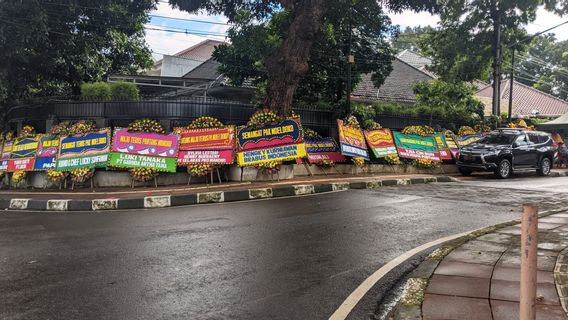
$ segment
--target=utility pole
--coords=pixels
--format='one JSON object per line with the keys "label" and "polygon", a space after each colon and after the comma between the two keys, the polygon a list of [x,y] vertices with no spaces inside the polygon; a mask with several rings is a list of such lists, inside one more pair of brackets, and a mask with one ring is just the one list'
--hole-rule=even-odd
{"label": "utility pole", "polygon": [[512,46],[512,51],[511,65],[510,74],[509,94],[508,111],[508,122],[510,123],[512,120],[512,113],[513,93],[514,76],[515,58],[515,54],[516,46]]}
{"label": "utility pole", "polygon": [[347,94],[346,96],[347,108],[347,113],[350,114],[351,112],[351,98],[352,76],[352,64],[354,64],[354,57],[352,54],[352,4],[350,0],[349,15],[349,40],[347,68],[347,86],[346,90]]}
{"label": "utility pole", "polygon": [[496,8],[496,12],[494,18],[494,51],[493,74],[493,88],[492,107],[493,115],[499,116],[500,108],[500,90],[501,72],[500,68],[501,64],[501,24],[500,26],[501,20],[499,10],[500,9]]}

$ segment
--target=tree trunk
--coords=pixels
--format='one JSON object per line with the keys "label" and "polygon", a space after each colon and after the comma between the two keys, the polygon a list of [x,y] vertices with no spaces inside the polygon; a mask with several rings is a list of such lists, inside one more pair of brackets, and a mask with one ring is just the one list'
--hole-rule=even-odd
{"label": "tree trunk", "polygon": [[321,24],[327,8],[324,0],[305,0],[293,6],[291,11],[292,19],[286,32],[286,36],[281,46],[273,54],[266,58],[265,65],[268,75],[268,82],[264,104],[265,107],[277,112],[280,116],[289,116],[291,111],[294,94],[301,80],[308,71],[309,66],[308,62],[312,46],[315,41],[320,29]]}

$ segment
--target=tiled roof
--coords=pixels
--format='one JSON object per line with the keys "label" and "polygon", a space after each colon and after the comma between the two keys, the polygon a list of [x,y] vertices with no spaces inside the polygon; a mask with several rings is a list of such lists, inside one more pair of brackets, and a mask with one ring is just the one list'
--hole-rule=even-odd
{"label": "tiled roof", "polygon": [[392,101],[413,103],[417,100],[412,89],[415,83],[427,80],[435,79],[435,77],[404,62],[397,58],[392,63],[393,70],[385,80],[384,84],[378,88],[374,84],[371,79],[371,74],[367,74],[363,75],[361,80],[352,93],[352,97],[357,100],[366,101]]}
{"label": "tiled roof", "polygon": [[[568,101],[560,99],[539,90],[515,81],[514,80],[513,91],[513,115],[520,115],[522,116],[531,115],[535,112],[542,116],[559,116],[568,112]],[[501,111],[506,111],[508,107],[509,95],[509,80],[504,80],[501,84],[501,92],[500,97],[501,101]],[[492,97],[493,89],[491,85],[490,85],[478,91],[476,95],[485,99],[481,99],[486,105],[491,103],[491,99],[487,99]],[[489,105],[489,111],[491,110]]]}
{"label": "tiled roof", "polygon": [[414,67],[418,69],[425,68],[423,67],[428,66],[432,64],[432,59],[423,56],[416,52],[407,49],[400,52],[397,56],[397,58]]}
{"label": "tiled roof", "polygon": [[490,85],[489,83],[479,80],[473,80],[471,83],[478,89],[476,90],[480,90],[484,88],[485,88]]}

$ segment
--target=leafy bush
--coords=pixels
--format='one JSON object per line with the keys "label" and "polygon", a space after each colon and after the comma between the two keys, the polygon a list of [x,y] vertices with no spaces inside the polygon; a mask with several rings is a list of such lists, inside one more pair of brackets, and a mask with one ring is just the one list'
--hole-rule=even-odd
{"label": "leafy bush", "polygon": [[374,107],[376,114],[384,113],[389,114],[397,114],[404,113],[403,111],[403,107],[399,104],[395,102],[378,102],[372,107]]}
{"label": "leafy bush", "polygon": [[124,82],[114,82],[116,83],[111,83],[110,87],[112,96],[112,100],[119,101],[135,101],[139,100],[139,89],[134,83]]}
{"label": "leafy bush", "polygon": [[111,100],[111,90],[107,82],[95,82],[93,83],[83,83],[81,86],[81,99],[85,101],[107,101]]}
{"label": "leafy bush", "polygon": [[357,117],[360,122],[364,122],[366,120],[373,120],[376,114],[375,110],[372,105],[360,104],[354,104],[352,107],[352,113]]}
{"label": "leafy bush", "polygon": [[418,117],[426,119],[430,117],[432,110],[432,108],[425,105],[420,105],[414,108],[413,109],[413,110]]}

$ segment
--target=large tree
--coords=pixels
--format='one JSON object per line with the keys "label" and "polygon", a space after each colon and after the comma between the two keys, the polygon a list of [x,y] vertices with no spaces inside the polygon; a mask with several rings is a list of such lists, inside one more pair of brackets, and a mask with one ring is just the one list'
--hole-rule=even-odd
{"label": "large tree", "polygon": [[96,2],[85,0],[28,0],[24,1],[0,1],[0,70],[0,103],[28,97],[73,93],[78,95],[80,84],[85,81],[102,80],[105,76],[114,73],[134,73],[151,65],[151,54],[144,41],[144,25],[148,20],[148,12],[156,6],[155,0],[128,1],[124,0],[101,0]]}
{"label": "large tree", "polygon": [[[352,27],[352,53],[355,57],[355,62],[352,66],[352,80],[357,80],[362,74],[369,73],[377,86],[381,85],[391,69],[392,51],[385,36],[395,33],[396,28],[390,25],[390,19],[377,7],[373,7],[373,14],[361,14],[371,9],[364,4],[374,2],[374,0],[362,1],[352,8],[344,2],[334,2],[321,27],[321,31],[314,43],[309,58],[309,70],[299,84],[294,96],[294,105],[302,105],[330,107],[345,99],[347,76],[346,72],[349,43],[349,28]],[[288,23],[289,16],[288,12],[280,12],[273,15],[266,24],[251,23],[250,15],[243,14],[237,19],[236,23],[229,31],[232,45],[223,45],[218,47],[214,54],[215,59],[221,63],[220,71],[231,79],[234,84],[240,85],[246,80],[250,80],[261,89],[266,89],[268,74],[264,61],[278,48],[283,37],[282,26]],[[344,14],[350,10],[352,14]],[[353,81],[351,85],[355,85],[357,81]]]}
{"label": "large tree", "polygon": [[[281,13],[285,14],[285,18],[279,26],[278,38],[274,39],[275,45],[262,62],[267,78],[265,106],[278,112],[284,116],[290,113],[296,91],[301,81],[310,69],[310,59],[314,45],[317,41],[329,16],[339,14],[348,15],[349,11],[336,12],[341,5],[354,6],[360,6],[362,16],[355,19],[368,19],[371,12],[376,12],[380,5],[378,1],[350,0],[243,0],[169,0],[173,5],[189,12],[196,12],[203,10],[215,14],[223,14],[228,17],[231,22],[237,21],[244,12],[258,23],[266,23],[275,15]],[[421,1],[417,0],[392,0],[383,2],[390,10],[401,10],[407,8],[418,10],[430,10],[436,6],[436,0]]]}

